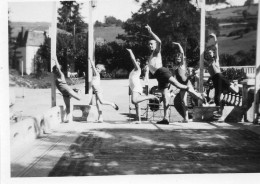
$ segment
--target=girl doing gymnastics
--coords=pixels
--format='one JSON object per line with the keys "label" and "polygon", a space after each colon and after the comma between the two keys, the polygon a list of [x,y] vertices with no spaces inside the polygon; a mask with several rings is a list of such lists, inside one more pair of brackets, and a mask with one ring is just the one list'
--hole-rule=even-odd
{"label": "girl doing gymnastics", "polygon": [[160,100],[154,95],[143,95],[143,88],[140,80],[141,70],[139,61],[137,61],[131,49],[125,49],[129,52],[133,65],[134,65],[134,69],[130,72],[129,77],[129,86],[131,90],[132,96],[131,100],[134,105],[135,105],[136,111],[136,115],[137,119],[136,123],[141,123],[140,110],[140,108],[139,103],[144,101],[146,100],[155,99]]}
{"label": "girl doing gymnastics", "polygon": [[120,108],[114,103],[109,101],[105,101],[103,97],[103,93],[100,84],[100,72],[105,69],[104,68],[103,65],[96,65],[96,67],[91,59],[88,59],[91,64],[92,69],[93,73],[92,86],[93,92],[94,92],[96,97],[96,101],[98,112],[98,122],[101,123],[103,122],[102,107],[100,106],[104,105],[108,105],[112,106],[115,110],[118,110]]}
{"label": "girl doing gymnastics", "polygon": [[66,113],[64,118],[64,122],[67,123],[71,122],[72,120],[72,116],[70,110],[71,106],[70,102],[70,98],[72,97],[78,100],[81,100],[81,98],[78,93],[74,92],[78,90],[74,89],[71,89],[68,85],[66,81],[65,77],[62,71],[61,72],[61,67],[58,62],[57,57],[54,59],[53,57],[52,60],[55,61],[55,64],[52,69],[54,75],[55,81],[56,86],[61,93],[63,97],[66,108]]}

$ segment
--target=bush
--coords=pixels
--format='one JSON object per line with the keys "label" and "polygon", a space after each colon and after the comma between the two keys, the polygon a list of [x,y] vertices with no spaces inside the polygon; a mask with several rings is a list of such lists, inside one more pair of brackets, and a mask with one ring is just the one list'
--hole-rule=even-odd
{"label": "bush", "polygon": [[230,81],[234,80],[238,80],[239,82],[246,78],[246,74],[243,69],[227,68],[229,69],[223,70],[222,68],[222,73],[224,76],[225,77]]}

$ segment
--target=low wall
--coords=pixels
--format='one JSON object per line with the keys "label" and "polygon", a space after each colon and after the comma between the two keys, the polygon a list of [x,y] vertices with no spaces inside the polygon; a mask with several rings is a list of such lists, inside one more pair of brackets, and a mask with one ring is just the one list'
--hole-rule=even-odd
{"label": "low wall", "polygon": [[[11,124],[10,131],[10,139],[11,151],[19,150],[21,148],[26,144],[31,143],[36,139],[44,135],[52,132],[52,130],[57,130],[64,120],[65,110],[64,106],[57,106],[52,108],[51,108],[43,114],[37,115],[33,117],[27,118],[21,121]],[[98,118],[98,114],[96,106],[90,105],[73,105],[72,116],[73,116],[73,120],[78,121],[94,121]]]}

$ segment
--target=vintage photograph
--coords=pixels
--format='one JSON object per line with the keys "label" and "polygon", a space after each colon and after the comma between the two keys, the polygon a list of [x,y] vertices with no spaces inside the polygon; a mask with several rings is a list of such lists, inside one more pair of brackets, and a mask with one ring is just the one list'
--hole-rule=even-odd
{"label": "vintage photograph", "polygon": [[9,120],[8,130],[9,158],[10,178],[15,179],[47,177],[90,178],[94,176],[152,176],[174,176],[210,174],[230,174],[230,184],[235,181],[237,174],[260,174],[260,118],[259,99],[260,75],[259,0],[82,0],[80,1],[7,1],[8,12],[6,23],[8,30],[7,56],[2,62],[6,63],[8,79],[9,109],[6,114]]}

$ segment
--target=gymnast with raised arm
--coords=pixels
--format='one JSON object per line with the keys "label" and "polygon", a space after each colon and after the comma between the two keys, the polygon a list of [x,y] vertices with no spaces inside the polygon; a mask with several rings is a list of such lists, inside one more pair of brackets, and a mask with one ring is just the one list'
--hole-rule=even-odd
{"label": "gymnast with raised arm", "polygon": [[[186,58],[184,54],[184,51],[180,43],[175,42],[171,42],[178,47],[179,51],[175,54],[174,59],[175,63],[177,67],[175,71],[175,76],[178,82],[184,85],[186,85],[190,87],[190,88],[194,88],[193,87],[190,80],[189,79],[189,73],[187,67]],[[184,118],[181,122],[186,123],[193,120],[190,120],[189,118],[187,105],[187,91],[182,89],[180,91],[180,95],[182,102],[182,106],[181,104],[183,114]],[[179,108],[178,110],[180,110]]]}
{"label": "gymnast with raised arm", "polygon": [[216,35],[213,33],[208,36],[213,39],[214,43],[214,45],[213,46],[209,46],[205,52],[204,58],[205,62],[204,61],[206,68],[207,66],[208,71],[213,82],[213,85],[215,89],[214,101],[215,101],[216,106],[220,106],[220,108],[219,112],[216,112],[213,114],[217,116],[220,121],[223,121],[222,116],[223,105],[220,100],[221,94],[225,91],[230,91],[234,93],[238,93],[239,89],[238,85],[235,84],[228,81],[222,74],[220,69],[219,58],[218,43]]}
{"label": "gymnast with raised arm", "polygon": [[133,65],[134,65],[134,69],[130,72],[129,77],[129,86],[131,90],[132,95],[131,100],[134,105],[135,105],[136,111],[136,115],[137,119],[136,123],[141,123],[140,110],[139,103],[144,101],[146,100],[155,99],[160,100],[154,95],[150,95],[152,94],[147,95],[143,95],[143,88],[141,84],[140,78],[141,72],[140,63],[135,57],[131,49],[125,49],[129,52]]}
{"label": "gymnast with raised arm", "polygon": [[164,107],[164,115],[163,120],[162,120],[156,123],[159,124],[169,124],[168,116],[169,102],[168,96],[170,96],[168,88],[170,83],[180,89],[186,90],[188,92],[194,97],[202,101],[205,101],[204,95],[197,92],[192,88],[188,85],[184,85],[178,82],[176,78],[173,77],[171,72],[167,68],[163,67],[162,63],[161,48],[161,41],[159,37],[154,33],[149,25],[146,26],[145,26],[148,31],[153,38],[153,39],[149,41],[149,48],[151,52],[151,54],[149,60],[148,65],[150,72],[154,75],[158,82],[158,88],[162,94]]}
{"label": "gymnast with raised arm", "polygon": [[98,122],[101,123],[103,122],[102,107],[100,106],[105,105],[109,105],[115,109],[116,110],[120,109],[119,108],[115,103],[109,101],[105,101],[103,97],[103,93],[100,84],[100,72],[105,69],[102,65],[96,65],[96,67],[91,59],[88,59],[91,64],[92,69],[93,73],[92,86],[93,92],[95,93],[97,105],[98,113]]}
{"label": "gymnast with raised arm", "polygon": [[68,85],[66,81],[65,77],[62,71],[61,72],[61,67],[58,62],[57,57],[56,58],[52,58],[53,61],[55,61],[55,65],[53,66],[52,71],[54,75],[55,79],[55,82],[56,86],[61,93],[63,97],[66,108],[66,112],[64,120],[65,123],[68,123],[72,121],[72,116],[70,112],[70,106],[71,108],[70,102],[70,98],[72,97],[78,100],[81,100],[81,98],[78,93],[74,92],[78,90],[74,89],[71,89]]}

